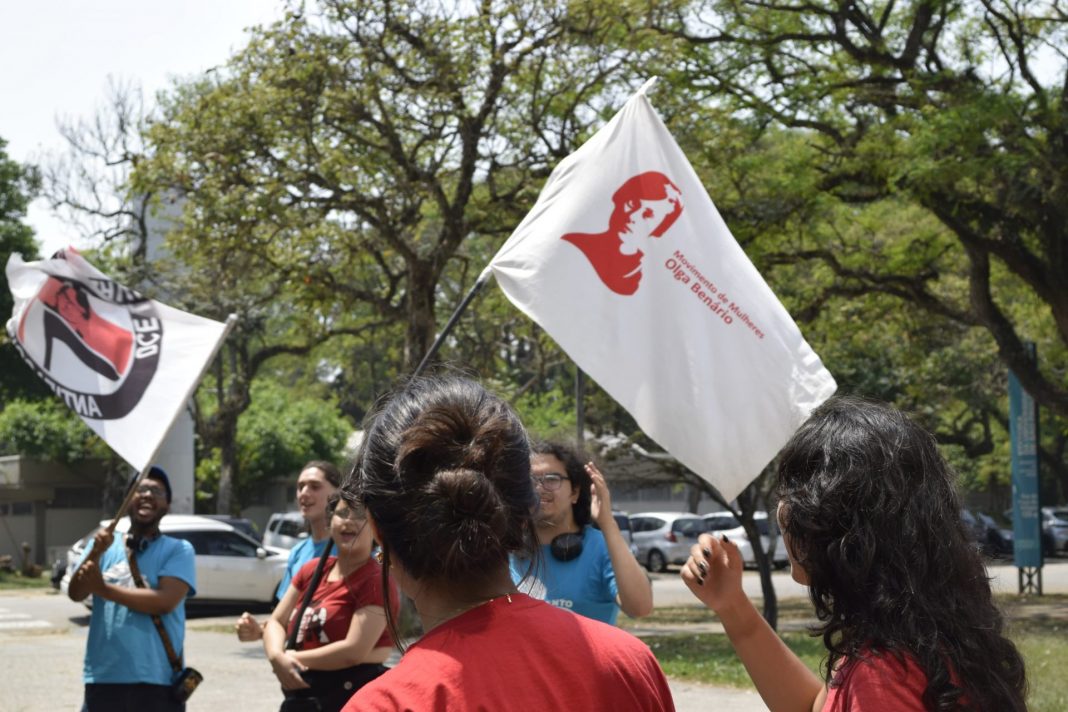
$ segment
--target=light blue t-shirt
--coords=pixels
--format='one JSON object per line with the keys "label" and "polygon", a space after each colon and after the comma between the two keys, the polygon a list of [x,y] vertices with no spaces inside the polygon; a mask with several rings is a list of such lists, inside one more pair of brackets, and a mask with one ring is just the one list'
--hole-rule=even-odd
{"label": "light blue t-shirt", "polygon": [[510,563],[512,578],[522,591],[553,605],[587,617],[614,625],[617,619],[618,613],[616,577],[602,532],[588,525],[584,530],[582,553],[576,558],[567,562],[560,561],[553,557],[550,544],[542,546],[542,562],[538,570],[532,574],[533,579],[522,580],[529,567],[529,561],[512,557]]}
{"label": "light blue t-shirt", "polygon": [[[164,685],[171,684],[173,672],[161,639],[150,615],[136,612],[116,602],[96,598],[93,603],[86,649],[83,678],[85,683],[142,683]],[[162,535],[148,543],[144,551],[136,554],[138,567],[147,587],[158,588],[160,578],[166,576],[180,579],[189,585],[188,597],[195,595],[195,557],[193,548],[188,541]],[[100,559],[100,568],[107,583],[131,588],[135,587],[126,554],[124,537],[120,533]],[[183,654],[185,619],[185,599],[174,610],[161,617],[175,651],[180,658]],[[85,558],[92,547],[86,547]]]}
{"label": "light blue t-shirt", "polygon": [[276,593],[276,597],[280,600],[287,591],[293,577],[306,563],[321,556],[327,544],[332,540],[328,537],[319,541],[315,541],[309,536],[301,541],[294,547],[290,551],[285,572]]}

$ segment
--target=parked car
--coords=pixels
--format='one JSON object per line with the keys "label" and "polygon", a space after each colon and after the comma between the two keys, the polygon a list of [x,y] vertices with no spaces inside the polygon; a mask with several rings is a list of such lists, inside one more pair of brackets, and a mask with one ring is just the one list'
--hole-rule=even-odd
{"label": "parked car", "polygon": [[983,540],[985,535],[984,528],[982,524],[972,511],[966,508],[962,508],[961,513],[961,519],[965,526],[968,537],[970,542],[974,548],[981,550]]}
{"label": "parked car", "polygon": [[662,572],[670,565],[681,565],[685,562],[698,535],[704,531],[704,522],[701,517],[689,513],[667,512],[648,512],[631,515],[630,520],[633,542],[637,549],[637,558],[651,572]]}
{"label": "parked car", "polygon": [[[188,604],[235,603],[272,603],[278,586],[284,574],[289,550],[262,545],[225,522],[203,516],[168,514],[159,522],[162,534],[190,541],[195,551],[196,596],[188,600]],[[103,520],[100,525],[72,545],[67,554],[67,571],[60,584],[61,590],[66,594],[70,578],[81,559],[85,547],[90,546],[97,531],[106,526],[110,520]],[[125,516],[116,527],[116,537],[129,532],[130,520]],[[86,599],[86,606],[92,606],[91,597]]]}
{"label": "parked car", "polygon": [[1056,556],[1062,553],[1068,553],[1068,508],[1060,507],[1041,507],[1044,552],[1046,556]]}
{"label": "parked car", "polygon": [[[1045,557],[1054,557],[1062,553],[1068,553],[1068,508],[1062,507],[1042,507],[1040,511],[1042,549]],[[1004,511],[1004,516],[1011,522],[1013,513],[1012,508]]]}
{"label": "parked car", "polygon": [[[207,514],[202,516],[224,522],[231,525],[237,530],[245,534],[257,542],[261,542],[263,538],[255,523],[246,518],[220,514]],[[284,548],[292,548],[290,547],[281,547]]]}
{"label": "parked car", "polygon": [[263,537],[264,545],[290,549],[294,548],[301,540],[307,538],[309,534],[303,517],[299,512],[291,511],[271,514],[266,525]]}
{"label": "parked car", "polygon": [[[751,542],[740,522],[729,512],[716,512],[704,515],[705,530],[725,536],[738,546],[742,555],[744,566],[756,566],[755,554]],[[771,542],[771,532],[767,512],[759,511],[754,513],[754,522],[760,535],[761,545],[764,551],[768,552]],[[781,537],[777,536],[775,550],[772,554],[772,566],[781,569],[789,565],[789,560]]]}
{"label": "parked car", "polygon": [[[612,514],[624,539],[627,543],[633,555],[637,556],[637,549],[633,541],[630,519],[627,513],[613,510]],[[593,526],[599,529],[594,521]]]}
{"label": "parked car", "polygon": [[983,528],[981,544],[981,551],[989,557],[1012,556],[1014,549],[1014,535],[1011,522],[1004,518],[996,515],[976,511],[975,516]]}

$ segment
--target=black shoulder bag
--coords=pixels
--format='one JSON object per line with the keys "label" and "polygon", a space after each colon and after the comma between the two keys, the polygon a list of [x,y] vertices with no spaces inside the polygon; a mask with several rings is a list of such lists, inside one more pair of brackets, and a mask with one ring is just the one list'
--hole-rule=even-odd
{"label": "black shoulder bag", "polygon": [[[181,659],[176,653],[160,616],[153,614],[151,617],[160,637],[174,673],[171,685],[171,695],[177,701],[183,703],[188,700],[198,686],[204,680],[202,674],[190,667],[183,667]],[[136,560],[135,550],[127,547],[127,556],[130,569],[135,585],[139,588],[147,588],[139,570]]]}
{"label": "black shoulder bag", "polygon": [[[304,613],[309,605],[322,578],[326,563],[333,547],[333,542],[330,538],[321,555],[294,617],[290,619],[295,622],[285,644],[285,650],[295,649]],[[322,708],[320,701],[315,697],[310,695],[308,690],[302,690],[292,691],[284,690],[286,698],[281,705],[279,712],[320,712]]]}

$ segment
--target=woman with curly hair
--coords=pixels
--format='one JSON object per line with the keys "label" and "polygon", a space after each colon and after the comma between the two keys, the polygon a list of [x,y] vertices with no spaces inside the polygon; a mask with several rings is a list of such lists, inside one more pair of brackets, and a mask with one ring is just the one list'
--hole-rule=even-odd
{"label": "woman with curly hair", "polygon": [[652,614],[653,602],[651,583],[632,553],[612,513],[610,492],[604,476],[593,462],[576,447],[557,442],[545,441],[532,444],[532,477],[540,502],[536,516],[538,537],[542,554],[538,565],[514,556],[512,560],[512,577],[520,589],[561,608],[614,625],[620,609],[634,619]]}
{"label": "woman with curly hair", "polygon": [[525,429],[508,405],[473,381],[453,377],[417,379],[394,395],[368,425],[352,476],[381,549],[383,569],[412,600],[425,634],[409,646],[397,666],[355,693],[344,710],[493,710],[610,709],[616,712],[672,710],[673,706],[666,678],[648,647],[628,633],[518,593],[509,572],[509,555],[514,553],[533,560],[538,554],[533,513],[538,502],[531,477],[531,456]]}
{"label": "woman with curly hair", "polygon": [[767,625],[741,590],[742,558],[733,543],[702,534],[682,572],[683,581],[700,600],[715,611],[769,709],[838,712],[881,710],[894,712],[968,710],[1009,712],[1025,710],[1026,684],[1023,659],[1003,633],[1003,618],[993,599],[983,562],[968,540],[951,470],[938,451],[933,437],[901,413],[889,407],[852,397],[835,397],[816,409],[783,450],[778,471],[779,520],[795,580],[807,586],[820,624],[814,629],[829,650],[822,681],[810,672]]}

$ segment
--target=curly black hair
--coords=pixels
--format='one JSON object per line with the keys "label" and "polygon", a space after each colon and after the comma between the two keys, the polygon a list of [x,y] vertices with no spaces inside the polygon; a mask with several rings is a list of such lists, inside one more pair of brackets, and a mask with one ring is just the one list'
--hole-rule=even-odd
{"label": "curly black hair", "polygon": [[559,460],[564,466],[566,475],[570,481],[572,489],[578,493],[578,498],[572,506],[572,512],[575,523],[580,527],[588,525],[592,520],[591,508],[592,496],[591,491],[592,479],[585,469],[585,464],[591,460],[585,452],[576,446],[554,441],[538,441],[531,444],[531,454],[552,456]]}
{"label": "curly black hair", "polygon": [[927,710],[1024,711],[1027,686],[1023,660],[1012,642],[1003,635],[1003,617],[995,603],[981,558],[968,541],[952,470],[939,453],[934,438],[902,413],[887,406],[854,397],[838,396],[818,407],[781,453],[778,482],[783,532],[792,554],[810,578],[810,595],[821,623],[814,630],[829,651],[823,674],[831,686],[839,663],[884,654],[903,662],[910,655],[927,676],[923,701]]}

